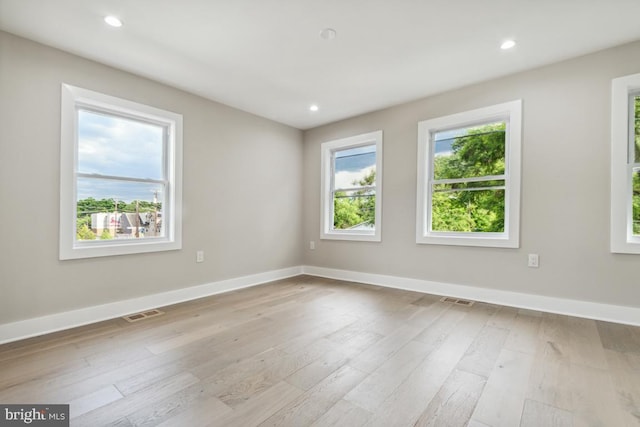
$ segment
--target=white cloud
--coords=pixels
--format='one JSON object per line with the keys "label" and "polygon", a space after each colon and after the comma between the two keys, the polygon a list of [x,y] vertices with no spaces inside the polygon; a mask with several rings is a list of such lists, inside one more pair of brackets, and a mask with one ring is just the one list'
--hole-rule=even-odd
{"label": "white cloud", "polygon": [[348,188],[356,186],[353,183],[361,180],[365,177],[371,173],[371,171],[375,170],[375,166],[371,166],[357,171],[341,171],[336,173],[335,178],[335,188]]}
{"label": "white cloud", "polygon": [[79,167],[82,172],[131,177],[162,179],[162,162],[163,140],[162,128],[157,126],[119,118],[106,116],[90,112],[81,111],[79,125]]}

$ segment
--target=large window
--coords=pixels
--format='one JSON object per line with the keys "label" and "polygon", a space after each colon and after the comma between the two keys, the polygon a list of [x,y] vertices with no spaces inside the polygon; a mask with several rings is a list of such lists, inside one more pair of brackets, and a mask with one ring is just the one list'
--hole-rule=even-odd
{"label": "large window", "polygon": [[519,213],[521,114],[521,101],[515,101],[490,107],[425,121],[419,123],[418,166],[417,243],[478,246],[519,247]]}
{"label": "large window", "polygon": [[326,239],[381,241],[382,149],[382,130],[361,135],[328,142],[322,144],[322,185],[321,238]]}
{"label": "large window", "polygon": [[631,253],[640,254],[640,73],[629,76],[614,79],[612,83],[611,162],[611,251],[619,253]]}
{"label": "large window", "polygon": [[68,85],[63,85],[62,94],[60,259],[67,259],[126,254],[176,249],[180,249],[182,119],[180,115]]}

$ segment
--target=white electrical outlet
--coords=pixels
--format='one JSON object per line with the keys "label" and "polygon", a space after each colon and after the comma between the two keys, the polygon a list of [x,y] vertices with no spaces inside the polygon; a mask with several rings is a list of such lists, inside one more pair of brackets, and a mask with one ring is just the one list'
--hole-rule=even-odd
{"label": "white electrical outlet", "polygon": [[528,254],[528,267],[533,268],[538,268],[539,266],[539,255],[537,254]]}
{"label": "white electrical outlet", "polygon": [[204,251],[200,250],[196,252],[196,261],[197,263],[201,263],[204,262]]}
{"label": "white electrical outlet", "polygon": [[315,250],[315,241],[310,241],[310,246],[309,244],[310,250]]}

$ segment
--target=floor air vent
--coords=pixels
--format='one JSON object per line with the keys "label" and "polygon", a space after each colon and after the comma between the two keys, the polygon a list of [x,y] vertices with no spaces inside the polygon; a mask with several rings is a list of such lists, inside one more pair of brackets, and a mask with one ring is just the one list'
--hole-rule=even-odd
{"label": "floor air vent", "polygon": [[451,303],[464,306],[472,306],[474,303],[474,301],[460,299],[449,297],[444,297],[439,300],[443,302]]}
{"label": "floor air vent", "polygon": [[144,312],[132,314],[123,317],[126,321],[131,322],[136,322],[147,318],[154,317],[164,314],[162,311],[156,309],[152,309]]}

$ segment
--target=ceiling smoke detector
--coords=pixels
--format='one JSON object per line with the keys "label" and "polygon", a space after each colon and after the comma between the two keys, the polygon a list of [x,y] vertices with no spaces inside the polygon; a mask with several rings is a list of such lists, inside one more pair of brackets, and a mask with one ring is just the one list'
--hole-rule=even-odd
{"label": "ceiling smoke detector", "polygon": [[330,28],[326,28],[320,31],[320,37],[325,40],[331,40],[335,38],[337,34],[335,29]]}

